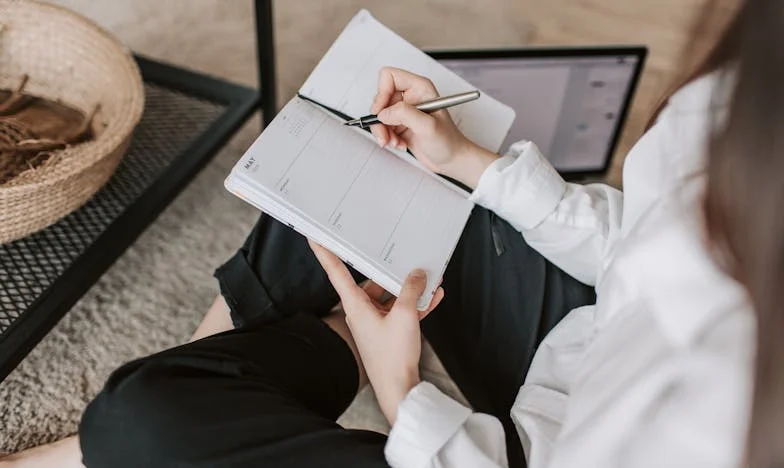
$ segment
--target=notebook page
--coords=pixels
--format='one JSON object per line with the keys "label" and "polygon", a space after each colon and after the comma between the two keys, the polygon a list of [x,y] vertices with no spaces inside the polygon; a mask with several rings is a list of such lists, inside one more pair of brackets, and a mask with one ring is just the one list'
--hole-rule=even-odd
{"label": "notebook page", "polygon": [[[380,23],[367,10],[361,10],[350,22],[324,56],[300,89],[301,94],[353,117],[357,117],[368,114],[370,106],[377,92],[378,72],[384,66],[391,66],[407,70],[431,79],[442,96],[473,90],[473,86]],[[448,109],[450,114],[462,132],[473,141],[493,151],[498,151],[508,132],[515,117],[515,111],[483,92],[478,100]]]}
{"label": "notebook page", "polygon": [[[422,268],[428,273],[428,287],[421,303],[427,304],[450,257],[473,205],[463,193],[378,145],[360,130],[346,128],[339,120],[304,100],[296,98],[289,102],[235,166],[227,187],[268,212],[270,207],[299,230],[319,230],[331,236],[346,249],[347,260],[393,293],[398,294],[405,276],[414,268]],[[263,194],[278,207],[264,206],[264,197],[255,197],[250,187]],[[291,217],[279,214],[282,208],[291,212]],[[239,180],[242,184],[232,183],[232,179]],[[364,263],[368,271],[361,270]]]}
{"label": "notebook page", "polygon": [[385,288],[394,288],[397,282],[382,271],[377,269],[351,250],[339,242],[333,237],[305,218],[301,217],[291,210],[280,204],[268,195],[256,185],[247,182],[246,178],[232,173],[226,180],[225,184],[229,191],[243,200],[277,219],[301,234],[313,240],[334,253],[369,278],[374,278],[375,282]]}

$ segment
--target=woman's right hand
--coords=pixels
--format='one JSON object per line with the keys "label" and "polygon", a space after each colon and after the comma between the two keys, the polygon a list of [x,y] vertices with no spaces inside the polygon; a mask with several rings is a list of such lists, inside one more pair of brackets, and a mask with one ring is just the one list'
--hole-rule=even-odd
{"label": "woman's right hand", "polygon": [[410,149],[416,158],[430,169],[458,180],[471,187],[476,187],[481,174],[498,156],[475,144],[461,133],[446,110],[441,110],[428,114],[417,110],[413,105],[438,97],[438,93],[432,82],[426,78],[397,68],[383,67],[379,74],[378,91],[370,111],[377,115],[383,125],[372,125],[371,130],[380,145],[384,146],[388,144],[399,149]]}

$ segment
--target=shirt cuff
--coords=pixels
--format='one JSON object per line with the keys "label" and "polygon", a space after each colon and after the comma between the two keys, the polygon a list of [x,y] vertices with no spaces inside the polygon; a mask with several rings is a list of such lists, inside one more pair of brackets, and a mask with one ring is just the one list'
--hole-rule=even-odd
{"label": "shirt cuff", "polygon": [[519,230],[532,229],[541,223],[549,214],[553,212],[561,200],[566,190],[566,183],[540,151],[534,143],[527,141],[521,141],[512,145],[506,155],[496,161],[484,171],[476,188],[469,199],[475,203],[495,212]]}
{"label": "shirt cuff", "polygon": [[417,468],[427,466],[452,437],[463,425],[472,413],[472,411],[445,395],[430,383],[422,382],[411,390],[398,408],[396,422],[391,431],[385,447],[385,457],[392,467]]}

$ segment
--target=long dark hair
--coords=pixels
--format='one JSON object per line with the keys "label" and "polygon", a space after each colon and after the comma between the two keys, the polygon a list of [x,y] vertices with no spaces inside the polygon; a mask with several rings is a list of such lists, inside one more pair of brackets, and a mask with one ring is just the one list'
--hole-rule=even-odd
{"label": "long dark hair", "polygon": [[[719,264],[748,290],[756,315],[757,342],[754,373],[754,388],[745,464],[751,468],[784,468],[784,2],[777,0],[744,0],[713,48],[692,71],[690,79],[717,69],[732,70],[732,97],[726,120],[710,142],[707,169],[708,182],[704,202],[704,214],[709,242]],[[702,17],[709,18],[717,12],[714,8]]]}

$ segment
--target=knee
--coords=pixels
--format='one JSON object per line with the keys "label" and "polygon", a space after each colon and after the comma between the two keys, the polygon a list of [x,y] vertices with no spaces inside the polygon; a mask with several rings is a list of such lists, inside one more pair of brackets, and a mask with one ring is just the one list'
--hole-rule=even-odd
{"label": "knee", "polygon": [[173,428],[182,423],[187,410],[175,393],[178,387],[174,377],[152,363],[137,363],[128,364],[114,373],[109,379],[105,387],[88,406],[82,418],[79,428],[80,441],[84,463],[87,467],[162,466],[174,463],[180,458],[176,452],[180,448],[170,442]]}

